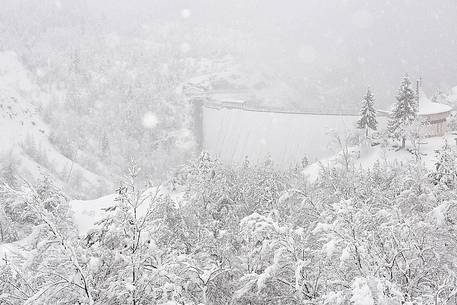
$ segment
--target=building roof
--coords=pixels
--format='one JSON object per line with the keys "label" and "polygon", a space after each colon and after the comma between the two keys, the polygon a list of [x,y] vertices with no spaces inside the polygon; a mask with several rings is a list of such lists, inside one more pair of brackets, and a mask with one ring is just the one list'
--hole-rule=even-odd
{"label": "building roof", "polygon": [[[417,114],[420,116],[424,116],[428,115],[446,113],[452,111],[453,108],[450,106],[445,104],[433,102],[427,97],[422,89],[420,89],[419,94],[419,103],[418,110]],[[389,116],[392,112],[394,108],[393,104],[389,110],[377,109],[377,114],[385,116]]]}
{"label": "building roof", "polygon": [[428,115],[435,114],[444,113],[448,112],[452,110],[451,106],[439,103],[432,102],[432,101],[428,99],[423,90],[419,90],[419,100],[418,115]]}

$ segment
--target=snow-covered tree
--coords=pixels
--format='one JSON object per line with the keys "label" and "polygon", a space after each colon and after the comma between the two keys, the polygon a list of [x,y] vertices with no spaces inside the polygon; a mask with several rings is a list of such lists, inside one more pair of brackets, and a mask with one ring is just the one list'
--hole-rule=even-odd
{"label": "snow-covered tree", "polygon": [[368,87],[366,95],[364,95],[362,99],[362,103],[360,111],[360,118],[358,122],[358,128],[365,130],[365,136],[368,137],[369,129],[373,130],[377,129],[376,111],[374,107],[374,103],[375,99],[373,94]]}
{"label": "snow-covered tree", "polygon": [[350,132],[342,132],[334,130],[329,130],[328,134],[331,138],[330,145],[334,147],[338,153],[337,156],[338,161],[343,165],[346,170],[349,170],[355,154],[351,151],[350,147],[358,143],[358,137],[354,137],[354,133]]}
{"label": "snow-covered tree", "polygon": [[393,138],[401,140],[401,147],[404,148],[406,143],[406,131],[407,127],[411,125],[416,118],[418,109],[418,103],[416,95],[411,87],[411,82],[408,76],[405,76],[402,81],[400,88],[396,97],[397,101],[394,106],[390,119],[388,123],[388,130],[390,134]]}
{"label": "snow-covered tree", "polygon": [[128,176],[118,190],[114,205],[106,209],[106,217],[98,223],[99,228],[92,231],[87,235],[88,253],[93,262],[91,272],[98,291],[96,298],[102,304],[129,304],[136,305],[155,302],[161,299],[164,303],[168,301],[177,301],[180,288],[174,284],[173,259],[167,253],[167,248],[158,248],[155,235],[162,223],[162,219],[157,216],[157,210],[162,197],[158,188],[139,187],[138,180],[139,167],[132,163]]}
{"label": "snow-covered tree", "polygon": [[[305,304],[317,300],[319,292],[319,282],[321,278],[322,263],[317,258],[321,256],[320,249],[306,246],[313,238],[309,231],[309,227],[295,226],[287,222],[279,222],[279,211],[274,210],[265,215],[254,213],[240,220],[240,227],[243,239],[244,251],[244,274],[239,281],[239,289],[234,293],[234,297],[242,304],[282,304],[286,302],[292,304]],[[284,202],[291,198],[294,191],[292,189],[280,202]]]}
{"label": "snow-covered tree", "polygon": [[[11,304],[85,304],[90,305],[94,304],[90,279],[90,274],[87,270],[84,258],[84,250],[77,238],[68,209],[68,198],[47,179],[35,187],[29,184],[17,191],[4,184],[0,189],[3,198],[9,198],[8,202],[14,202],[15,207],[22,206],[27,215],[28,219],[33,219],[33,222],[28,222],[30,232],[28,236],[22,239],[12,257],[4,257],[0,267],[0,303]],[[13,221],[21,221],[17,214],[9,214]]]}
{"label": "snow-covered tree", "polygon": [[435,171],[432,176],[436,182],[446,186],[450,188],[455,187],[457,180],[457,162],[456,164],[457,155],[454,149],[450,146],[446,140],[441,149],[437,151],[437,160],[435,164]]}
{"label": "snow-covered tree", "polygon": [[112,206],[106,209],[105,217],[84,238],[77,235],[69,215],[67,198],[47,181],[24,192],[5,188],[0,199],[4,214],[0,214],[0,224],[19,226],[26,220],[31,224],[22,235],[20,242],[8,246],[21,245],[20,260],[6,255],[0,262],[0,304],[85,304],[137,304],[236,305],[259,304],[314,304],[318,305],[379,304],[457,304],[457,275],[455,263],[456,242],[453,227],[457,221],[456,194],[451,187],[442,187],[456,171],[449,147],[444,148],[435,171],[430,171],[417,162],[400,165],[377,162],[372,169],[333,167],[325,168],[315,183],[304,182],[294,169],[284,172],[268,165],[226,166],[206,154],[183,168],[174,188],[180,200],[154,187],[138,187],[138,170],[133,166],[126,180],[117,191],[117,198]]}
{"label": "snow-covered tree", "polygon": [[409,151],[415,156],[416,160],[422,159],[421,158],[422,154],[421,150],[421,146],[423,141],[427,134],[427,129],[423,127],[428,125],[428,122],[418,118],[409,125],[406,129],[406,138],[410,141],[411,145],[411,148],[407,150]]}

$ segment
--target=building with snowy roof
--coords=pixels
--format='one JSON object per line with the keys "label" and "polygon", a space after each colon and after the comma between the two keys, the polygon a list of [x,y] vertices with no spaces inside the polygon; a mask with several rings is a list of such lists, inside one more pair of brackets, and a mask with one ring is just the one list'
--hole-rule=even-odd
{"label": "building with snowy roof", "polygon": [[[419,91],[418,102],[419,102],[417,115],[418,119],[423,125],[423,132],[426,137],[431,137],[444,136],[447,131],[447,122],[452,110],[451,106],[431,101],[425,94],[422,89]],[[380,116],[390,116],[390,111],[377,110]]]}
{"label": "building with snowy roof", "polygon": [[419,120],[423,123],[424,133],[426,136],[431,137],[442,136],[446,134],[447,130],[447,122],[451,112],[452,108],[448,105],[443,104],[430,101],[425,94],[420,88],[418,98],[418,113],[417,113]]}
{"label": "building with snowy roof", "polygon": [[[418,108],[417,115],[418,119],[423,125],[422,129],[423,133],[426,137],[433,137],[444,136],[447,131],[447,127],[448,119],[452,111],[452,107],[448,105],[431,101],[426,95],[421,87],[420,81],[417,82],[416,94],[418,98]],[[377,110],[378,115],[382,117],[389,117],[392,111],[381,110]]]}

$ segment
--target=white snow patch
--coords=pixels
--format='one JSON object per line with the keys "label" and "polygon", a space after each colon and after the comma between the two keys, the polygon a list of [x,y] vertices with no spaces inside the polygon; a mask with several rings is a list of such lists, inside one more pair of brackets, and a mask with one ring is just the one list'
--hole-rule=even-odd
{"label": "white snow patch", "polygon": [[437,225],[441,225],[445,224],[446,217],[446,213],[449,205],[446,203],[444,203],[436,207],[432,210],[431,215],[436,223]]}
{"label": "white snow patch", "polygon": [[332,256],[336,251],[336,249],[338,241],[336,239],[332,239],[327,242],[327,243],[323,245],[322,250],[323,253],[325,253],[327,258],[331,258]]}
{"label": "white snow patch", "polygon": [[313,234],[317,234],[321,232],[327,232],[334,228],[332,224],[322,223],[318,223],[315,228],[310,232]]}
{"label": "white snow patch", "polygon": [[[107,215],[104,209],[116,205],[115,200],[118,194],[111,194],[92,200],[74,200],[70,201],[70,208],[73,213],[73,220],[80,234],[85,235],[91,229],[96,228],[95,223],[103,219]],[[153,198],[157,195],[169,195],[171,199],[177,204],[183,200],[184,192],[170,192],[166,187],[158,186],[156,187],[152,187],[146,191],[142,196],[149,196]],[[138,215],[140,216],[145,215],[148,209],[149,200],[145,200],[143,204],[138,209]]]}
{"label": "white snow patch", "polygon": [[324,304],[327,305],[339,305],[344,304],[345,298],[345,297],[342,291],[337,292],[333,292],[333,291],[323,296]]}
{"label": "white snow patch", "polygon": [[134,285],[130,283],[126,283],[125,286],[128,291],[133,291],[135,290],[135,286]]}
{"label": "white snow patch", "polygon": [[350,300],[355,305],[374,305],[374,300],[369,286],[368,285],[367,280],[364,278],[359,277],[354,280],[354,281],[352,285],[352,296]]}
{"label": "white snow patch", "polygon": [[340,263],[342,263],[350,259],[351,257],[351,255],[350,246],[346,246],[343,250],[340,257]]}
{"label": "white snow patch", "polygon": [[111,194],[94,200],[74,200],[70,202],[70,206],[73,213],[73,219],[75,224],[79,231],[82,235],[86,234],[91,228],[93,228],[96,222],[102,219],[106,216],[106,212],[103,209],[107,208],[115,204],[114,200],[117,196],[115,194]]}
{"label": "white snow patch", "polygon": [[419,93],[419,100],[418,115],[428,115],[432,114],[443,113],[451,111],[452,109],[453,108],[448,105],[447,105],[430,101],[423,91],[422,89]]}

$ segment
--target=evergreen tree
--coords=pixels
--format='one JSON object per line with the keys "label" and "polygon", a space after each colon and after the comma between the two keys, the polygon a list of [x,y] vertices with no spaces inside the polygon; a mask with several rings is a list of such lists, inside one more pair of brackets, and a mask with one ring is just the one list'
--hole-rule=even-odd
{"label": "evergreen tree", "polygon": [[375,98],[369,87],[368,87],[366,95],[362,99],[362,103],[360,111],[360,118],[358,122],[358,128],[365,129],[366,137],[368,137],[368,129],[376,130],[377,128],[376,110],[374,108],[374,102]]}
{"label": "evergreen tree", "polygon": [[392,137],[397,139],[401,139],[402,143],[402,148],[404,148],[406,140],[407,127],[411,125],[416,118],[418,109],[418,103],[416,95],[411,87],[411,82],[407,74],[403,79],[402,83],[399,90],[397,97],[396,96],[397,101],[392,112],[391,117],[388,123],[388,129],[389,133]]}

